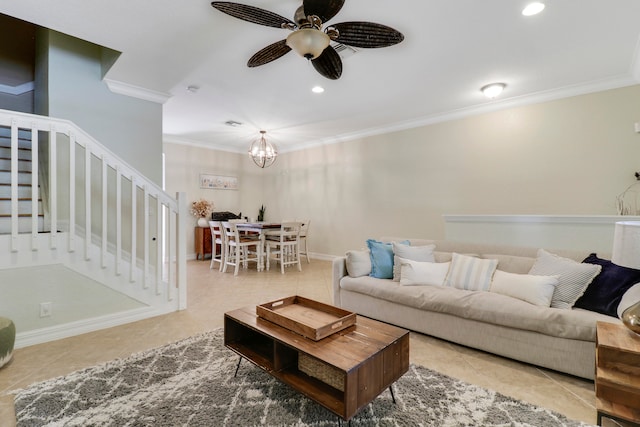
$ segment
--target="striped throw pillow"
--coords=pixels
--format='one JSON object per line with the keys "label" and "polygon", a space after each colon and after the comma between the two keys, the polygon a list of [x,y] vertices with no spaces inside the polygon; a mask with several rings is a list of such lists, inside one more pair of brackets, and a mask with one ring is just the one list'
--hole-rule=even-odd
{"label": "striped throw pillow", "polygon": [[533,275],[559,276],[558,284],[555,288],[551,302],[551,308],[571,309],[579,297],[583,295],[587,287],[601,271],[601,265],[582,263],[547,252],[543,249],[539,249],[536,260],[529,273]]}
{"label": "striped throw pillow", "polygon": [[461,289],[477,291],[487,291],[490,287],[492,278],[498,264],[498,260],[492,259],[482,259],[455,253],[453,253],[450,267],[444,285]]}

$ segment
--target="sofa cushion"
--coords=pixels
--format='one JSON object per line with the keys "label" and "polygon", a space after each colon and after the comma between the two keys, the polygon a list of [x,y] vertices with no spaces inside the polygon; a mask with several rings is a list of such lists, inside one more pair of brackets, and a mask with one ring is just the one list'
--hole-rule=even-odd
{"label": "sofa cushion", "polygon": [[405,286],[420,285],[433,285],[442,286],[445,279],[451,263],[420,262],[396,257],[396,263],[401,272],[399,281],[401,285]]}
{"label": "sofa cushion", "polygon": [[435,261],[440,263],[445,262],[450,262],[452,259],[452,253],[448,252],[434,251],[434,255]]}
{"label": "sofa cushion", "polygon": [[585,264],[547,252],[543,249],[539,249],[537,258],[529,273],[533,275],[559,275],[559,281],[554,292],[551,303],[551,307],[556,308],[568,309],[572,308],[576,301],[584,292],[593,279],[598,275],[601,270],[601,266],[592,264]]}
{"label": "sofa cushion", "polygon": [[497,269],[511,273],[524,274],[528,273],[535,262],[536,258],[492,253],[483,253],[479,256],[485,259],[498,259],[498,265]]}
{"label": "sofa cushion", "polygon": [[[408,260],[426,262],[435,262],[433,251],[436,245],[413,246],[392,242],[392,249],[395,256]],[[394,281],[400,281],[400,268],[394,257],[393,278]]]}
{"label": "sofa cushion", "polygon": [[445,286],[449,286],[461,289],[485,291],[489,289],[493,275],[498,264],[497,260],[482,259],[456,253],[453,253],[451,264],[445,282]]}
{"label": "sofa cushion", "polygon": [[575,303],[575,307],[583,308],[612,316],[616,316],[618,306],[625,292],[635,284],[640,282],[640,270],[617,265],[608,260],[599,258],[594,252],[582,262],[600,265],[602,270],[588,286],[585,292]]}
{"label": "sofa cushion", "polygon": [[347,272],[351,277],[358,277],[367,275],[368,276],[371,272],[371,263],[370,254],[368,250],[351,250],[346,252],[346,261],[345,261]]}
{"label": "sofa cushion", "polygon": [[490,291],[522,300],[529,303],[543,307],[549,307],[555,288],[558,283],[558,276],[537,276],[525,274],[519,274],[496,270],[491,285]]}
{"label": "sofa cushion", "polygon": [[[392,244],[378,241],[373,239],[368,239],[366,242],[370,251],[371,267],[372,265],[370,276],[383,279],[389,279],[393,278],[393,253]],[[405,240],[400,243],[409,245],[409,241]]]}
{"label": "sofa cushion", "polygon": [[534,331],[556,337],[589,341],[595,341],[596,320],[611,321],[611,317],[582,309],[562,310],[537,306],[514,298],[491,292],[468,291],[444,286],[402,286],[391,280],[381,280],[368,276],[356,278],[345,276],[340,280],[340,287],[345,290],[369,295],[378,298],[418,309],[444,313],[492,324],[500,325],[510,328]]}

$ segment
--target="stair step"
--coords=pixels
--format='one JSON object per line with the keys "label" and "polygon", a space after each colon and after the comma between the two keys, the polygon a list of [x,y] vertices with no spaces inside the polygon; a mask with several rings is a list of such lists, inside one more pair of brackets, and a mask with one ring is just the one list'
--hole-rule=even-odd
{"label": "stair step", "polygon": [[[29,213],[21,213],[23,214],[18,214],[18,217],[21,218],[31,218],[32,215]],[[11,218],[11,214],[0,214],[0,219],[2,219]],[[44,218],[44,214],[39,214],[36,216]]]}
{"label": "stair step", "polygon": [[[31,198],[31,192],[32,186],[29,184],[20,184],[17,186],[18,196],[20,198]],[[11,198],[11,185],[8,183],[0,183],[0,198]]]}
{"label": "stair step", "polygon": [[[31,199],[22,199],[18,201],[18,215],[26,215],[30,216],[32,211],[31,208]],[[12,204],[11,203],[11,199],[0,200],[0,215],[11,215]],[[38,213],[42,213],[42,201],[38,199]]]}
{"label": "stair step", "polygon": [[[31,197],[29,196],[18,196],[18,200],[19,202],[24,201],[31,201]],[[11,201],[11,197],[0,197],[0,202],[9,202]],[[40,198],[36,199],[41,202],[43,200]]]}
{"label": "stair step", "polygon": [[[32,160],[32,151],[30,147],[28,148],[18,148],[18,159]],[[11,150],[11,146],[6,146],[0,145],[0,157],[7,158],[12,158]]]}
{"label": "stair step", "polygon": [[[32,174],[29,172],[20,172],[22,173],[18,173],[18,184],[31,184]],[[11,180],[11,173],[8,171],[0,171],[0,183],[9,183]]]}
{"label": "stair step", "polygon": [[[19,185],[18,188],[18,198],[23,199],[31,199],[31,185]],[[0,198],[9,199],[11,198],[11,186],[4,184],[0,184]]]}
{"label": "stair step", "polygon": [[[21,149],[30,150],[31,148],[31,140],[29,136],[29,139],[18,139],[18,148]],[[0,146],[3,147],[11,147],[11,138],[9,137],[0,137]]]}
{"label": "stair step", "polygon": [[[32,161],[28,160],[18,159],[18,171],[27,171],[32,172]],[[4,158],[0,156],[0,170],[3,170],[7,171],[11,170],[11,158]]]}
{"label": "stair step", "polygon": [[[30,139],[31,137],[31,130],[22,128],[18,128],[18,136],[19,138]],[[11,133],[11,127],[9,126],[0,126],[0,137],[10,137]]]}
{"label": "stair step", "polygon": [[[32,220],[31,215],[20,215],[18,219],[18,233],[31,233],[31,222]],[[0,215],[0,234],[11,234],[11,217],[4,215]],[[44,215],[38,215],[38,223],[37,228],[38,232],[44,232]]]}

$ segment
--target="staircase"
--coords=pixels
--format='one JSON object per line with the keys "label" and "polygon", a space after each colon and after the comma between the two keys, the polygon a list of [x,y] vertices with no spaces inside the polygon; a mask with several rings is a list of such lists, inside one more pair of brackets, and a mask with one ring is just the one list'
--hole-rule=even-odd
{"label": "staircase", "polygon": [[[31,147],[31,131],[23,130],[18,132],[17,161],[17,196],[18,228],[19,233],[29,232],[33,208],[32,199],[32,173],[33,169]],[[11,170],[11,161],[12,157],[11,148],[11,128],[6,126],[0,126],[0,234],[9,234],[11,230]],[[44,231],[44,215],[41,195],[38,184],[37,189],[37,210],[38,232]]]}
{"label": "staircase", "polygon": [[[68,327],[58,325],[17,334],[15,347],[21,347],[151,317],[186,308],[186,194],[178,193],[174,199],[95,139],[69,121],[0,109],[0,270],[35,267],[60,266],[140,302],[144,308],[136,311],[71,322]],[[38,305],[23,292],[17,307]]]}

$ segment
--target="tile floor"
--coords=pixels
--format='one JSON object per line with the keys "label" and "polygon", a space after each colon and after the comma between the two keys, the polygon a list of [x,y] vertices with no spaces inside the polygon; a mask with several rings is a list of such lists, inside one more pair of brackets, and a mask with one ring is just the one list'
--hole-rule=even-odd
{"label": "tile floor", "polygon": [[[253,269],[241,271],[237,278],[231,273],[223,274],[209,268],[209,261],[188,261],[188,309],[183,311],[74,337],[15,350],[13,361],[0,370],[0,427],[15,427],[15,415],[11,391],[47,379],[187,337],[196,333],[223,326],[223,312],[243,306],[253,305],[295,294],[331,303],[331,262],[312,260],[311,264],[303,263],[303,272],[289,268],[283,276],[278,270],[267,272],[258,272]],[[416,333],[411,333],[411,361],[459,379],[562,413],[570,418],[596,424],[594,386],[592,382],[523,364]]]}

